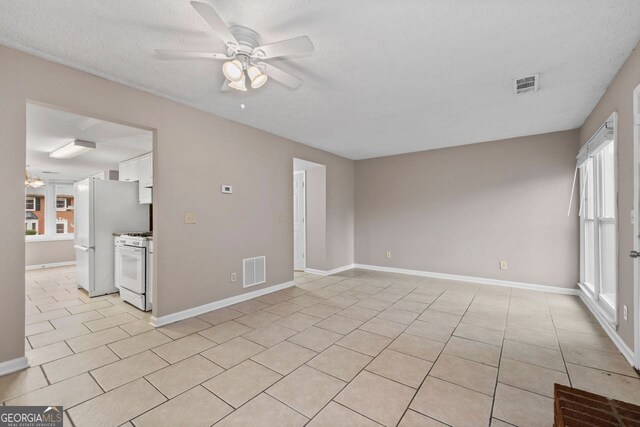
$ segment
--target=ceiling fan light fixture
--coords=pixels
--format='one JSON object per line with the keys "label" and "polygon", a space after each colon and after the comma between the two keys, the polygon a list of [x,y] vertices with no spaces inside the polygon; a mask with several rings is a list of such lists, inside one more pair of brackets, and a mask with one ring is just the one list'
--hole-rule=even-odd
{"label": "ceiling fan light fixture", "polygon": [[222,69],[225,77],[232,82],[237,82],[241,80],[244,76],[242,63],[236,59],[231,61],[226,61],[223,65]]}
{"label": "ceiling fan light fixture", "polygon": [[265,84],[268,78],[267,75],[261,72],[257,66],[251,66],[247,71],[248,76],[251,81],[251,86],[253,89],[257,89]]}
{"label": "ceiling fan light fixture", "polygon": [[247,88],[245,82],[245,77],[244,72],[241,77],[238,81],[232,81],[227,85],[230,87],[237,90],[242,91],[247,91]]}
{"label": "ceiling fan light fixture", "polygon": [[29,186],[35,188],[39,188],[45,186],[46,184],[44,181],[39,178],[37,178],[33,180],[33,181],[29,183]]}

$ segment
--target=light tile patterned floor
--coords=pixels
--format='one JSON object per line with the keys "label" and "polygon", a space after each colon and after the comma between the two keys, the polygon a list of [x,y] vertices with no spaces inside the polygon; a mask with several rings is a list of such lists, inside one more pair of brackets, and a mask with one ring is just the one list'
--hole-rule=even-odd
{"label": "light tile patterned floor", "polygon": [[0,401],[6,405],[63,404],[66,425],[87,426],[188,426],[192,425],[249,426],[439,426],[486,426],[491,425],[552,426],[552,384],[561,382],[640,405],[640,379],[577,297],[433,279],[356,270],[329,277],[295,273],[297,286],[154,330],[148,323],[149,315],[121,302],[117,295],[90,299],[75,287],[72,267],[26,272],[27,322],[25,346],[32,368],[0,378]]}

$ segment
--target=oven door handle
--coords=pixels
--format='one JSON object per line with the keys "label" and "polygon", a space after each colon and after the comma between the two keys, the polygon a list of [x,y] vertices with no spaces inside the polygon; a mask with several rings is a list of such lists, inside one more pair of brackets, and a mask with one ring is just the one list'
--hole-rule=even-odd
{"label": "oven door handle", "polygon": [[128,253],[143,254],[146,248],[127,246],[118,246],[116,249],[120,252]]}

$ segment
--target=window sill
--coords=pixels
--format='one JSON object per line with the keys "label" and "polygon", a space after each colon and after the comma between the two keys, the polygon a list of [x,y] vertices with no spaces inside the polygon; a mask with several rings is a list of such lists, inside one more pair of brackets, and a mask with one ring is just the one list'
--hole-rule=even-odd
{"label": "window sill", "polygon": [[63,235],[59,235],[53,236],[45,235],[25,236],[25,243],[36,242],[60,241],[74,240],[74,234],[65,234]]}
{"label": "window sill", "polygon": [[585,284],[578,282],[578,285],[585,297],[589,299],[594,308],[601,316],[613,329],[613,330],[617,330],[616,311],[607,302],[596,299],[594,292],[587,286]]}

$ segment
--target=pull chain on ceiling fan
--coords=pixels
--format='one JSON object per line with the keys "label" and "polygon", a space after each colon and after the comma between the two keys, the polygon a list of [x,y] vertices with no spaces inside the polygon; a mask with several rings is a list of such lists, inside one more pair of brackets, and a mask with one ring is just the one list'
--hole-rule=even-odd
{"label": "pull chain on ceiling fan", "polygon": [[265,60],[286,56],[312,52],[315,48],[308,36],[302,36],[269,44],[261,45],[260,35],[252,29],[235,25],[229,28],[211,5],[198,1],[191,1],[191,5],[209,25],[217,36],[224,42],[227,48],[226,53],[191,51],[169,50],[157,49],[156,53],[163,59],[192,60],[224,60],[222,71],[226,79],[221,90],[227,90],[231,88],[242,91],[247,91],[247,78],[252,88],[256,89],[262,86],[271,78],[294,90],[302,85],[302,80],[281,69],[269,64]]}

